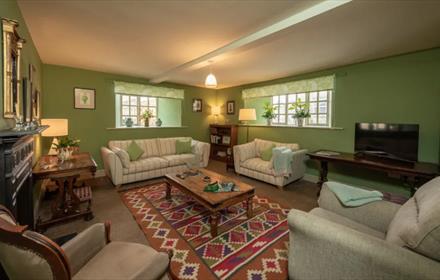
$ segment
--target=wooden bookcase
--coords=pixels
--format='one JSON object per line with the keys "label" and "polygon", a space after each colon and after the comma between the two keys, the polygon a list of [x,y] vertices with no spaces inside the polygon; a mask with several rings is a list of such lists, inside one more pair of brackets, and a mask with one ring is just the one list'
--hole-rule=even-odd
{"label": "wooden bookcase", "polygon": [[222,161],[227,162],[233,161],[233,146],[237,144],[237,135],[238,129],[237,125],[230,125],[210,124],[210,141],[211,145],[210,154],[210,159]]}

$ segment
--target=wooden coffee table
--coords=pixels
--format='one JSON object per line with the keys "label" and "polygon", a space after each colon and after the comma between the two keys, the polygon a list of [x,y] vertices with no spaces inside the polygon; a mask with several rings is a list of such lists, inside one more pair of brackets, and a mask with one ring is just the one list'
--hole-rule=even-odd
{"label": "wooden coffee table", "polygon": [[[210,211],[210,219],[211,233],[212,237],[217,236],[217,231],[219,216],[220,216],[219,211],[227,208],[243,201],[247,201],[247,216],[249,220],[253,215],[253,203],[252,203],[255,192],[255,188],[247,184],[205,169],[200,169],[198,175],[193,176],[189,176],[184,179],[177,177],[177,174],[181,174],[181,172],[169,174],[165,175],[167,185],[166,196],[167,200],[171,198],[171,187],[175,187],[184,193],[192,197]],[[221,192],[217,193],[209,192],[205,192],[204,189],[207,184],[208,183],[203,181],[203,176],[208,176],[211,178],[211,182],[234,182],[235,184],[241,190],[234,192]]]}

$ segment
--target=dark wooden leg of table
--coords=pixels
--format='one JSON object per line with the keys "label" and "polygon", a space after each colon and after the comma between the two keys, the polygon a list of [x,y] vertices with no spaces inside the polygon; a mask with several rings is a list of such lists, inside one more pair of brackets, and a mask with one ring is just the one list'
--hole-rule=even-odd
{"label": "dark wooden leg of table", "polygon": [[66,201],[65,192],[65,180],[61,178],[56,178],[58,179],[53,179],[53,180],[58,187],[58,194],[56,198],[53,202],[51,208],[53,217],[58,217],[62,215],[63,215],[66,205],[65,206]]}
{"label": "dark wooden leg of table", "polygon": [[318,184],[319,189],[317,195],[319,198],[320,193],[323,183],[327,181],[328,167],[328,162],[326,161],[320,161],[320,178],[317,184]]}
{"label": "dark wooden leg of table", "polygon": [[167,200],[171,199],[171,184],[167,182],[166,183],[166,198]]}
{"label": "dark wooden leg of table", "polygon": [[217,228],[218,226],[219,214],[218,212],[214,212],[212,213],[211,214],[210,219],[211,235],[212,237],[216,237],[218,233]]}
{"label": "dark wooden leg of table", "polygon": [[247,215],[248,219],[252,218],[253,214],[253,197],[251,197],[247,199]]}

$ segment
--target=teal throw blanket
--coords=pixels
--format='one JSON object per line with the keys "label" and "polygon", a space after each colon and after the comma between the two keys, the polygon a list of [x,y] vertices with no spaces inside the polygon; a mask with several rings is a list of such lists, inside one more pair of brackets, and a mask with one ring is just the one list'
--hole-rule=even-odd
{"label": "teal throw blanket", "polygon": [[288,176],[291,174],[292,170],[291,163],[293,158],[293,154],[292,150],[286,147],[276,147],[272,149],[273,159],[273,166],[276,177],[277,176],[283,175],[284,176]]}
{"label": "teal throw blanket", "polygon": [[381,192],[368,190],[336,182],[326,182],[326,184],[332,192],[333,192],[343,205],[350,207],[355,207],[370,203],[375,201],[379,201],[383,199],[383,195]]}

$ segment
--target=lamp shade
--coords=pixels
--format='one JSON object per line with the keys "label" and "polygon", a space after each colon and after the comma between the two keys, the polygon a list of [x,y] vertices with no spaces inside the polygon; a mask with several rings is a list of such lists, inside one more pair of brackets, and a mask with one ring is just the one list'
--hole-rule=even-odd
{"label": "lamp shade", "polygon": [[213,106],[211,110],[211,113],[214,115],[219,115],[220,113],[220,107],[218,106]]}
{"label": "lamp shade", "polygon": [[214,74],[210,73],[206,78],[205,82],[205,86],[209,88],[216,88],[217,86],[217,80]]}
{"label": "lamp shade", "polygon": [[42,132],[42,136],[47,137],[55,137],[64,136],[68,135],[68,119],[41,119],[41,125],[47,125],[50,127],[48,128]]}
{"label": "lamp shade", "polygon": [[240,109],[239,112],[239,120],[242,121],[255,121],[256,119],[256,110],[253,108],[247,108],[245,109]]}

